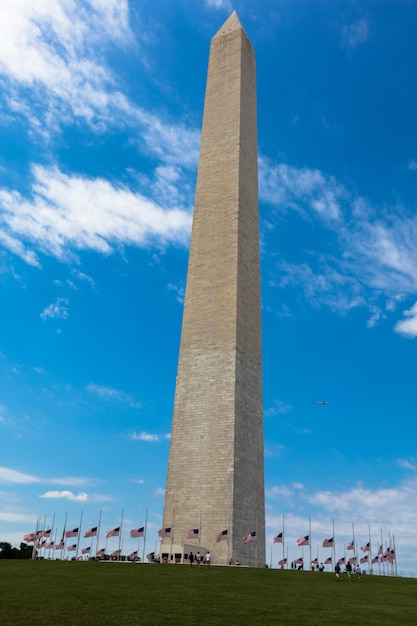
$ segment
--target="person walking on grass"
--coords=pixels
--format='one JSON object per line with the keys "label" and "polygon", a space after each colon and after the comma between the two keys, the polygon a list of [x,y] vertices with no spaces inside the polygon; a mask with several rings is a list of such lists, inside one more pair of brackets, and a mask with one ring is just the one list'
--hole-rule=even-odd
{"label": "person walking on grass", "polygon": [[337,563],[335,567],[335,571],[336,579],[339,579],[341,569],[339,564]]}
{"label": "person walking on grass", "polygon": [[202,559],[202,556],[199,551],[198,551],[195,557],[196,562],[197,566],[197,568],[200,568],[201,563]]}
{"label": "person walking on grass", "polygon": [[348,578],[349,583],[351,580],[352,566],[350,562],[348,562],[346,566],[346,571]]}
{"label": "person walking on grass", "polygon": [[360,581],[361,583],[361,568],[359,564],[356,568],[356,577],[359,583]]}

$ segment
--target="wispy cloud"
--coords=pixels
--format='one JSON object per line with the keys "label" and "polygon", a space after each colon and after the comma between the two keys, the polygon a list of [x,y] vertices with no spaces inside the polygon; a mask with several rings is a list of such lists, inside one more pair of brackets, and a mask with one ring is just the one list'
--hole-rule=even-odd
{"label": "wispy cloud", "polygon": [[15,191],[0,189],[0,224],[7,237],[3,245],[32,265],[39,265],[36,251],[64,260],[74,258],[74,251],[91,250],[108,256],[119,246],[130,245],[146,247],[152,244],[165,245],[172,243],[184,245],[188,240],[191,224],[191,214],[181,209],[171,209],[165,210],[139,193],[134,193],[124,187],[116,187],[104,180],[64,174],[57,167],[48,168],[33,166],[32,196],[28,199]]}
{"label": "wispy cloud", "polygon": [[147,442],[156,442],[164,440],[170,439],[170,434],[167,434],[161,435],[144,432],[139,433],[133,432],[131,436],[132,440],[135,440]]}
{"label": "wispy cloud", "polygon": [[293,409],[292,405],[291,405],[279,400],[274,400],[273,406],[265,410],[265,416],[271,416],[282,415],[288,413]]}
{"label": "wispy cloud", "polygon": [[23,484],[40,483],[41,479],[35,476],[27,474],[8,468],[4,467],[0,467],[0,482],[4,483]]}
{"label": "wispy cloud", "polygon": [[[365,307],[369,308],[368,327],[372,327],[395,311],[398,303],[417,291],[417,255],[414,243],[417,236],[417,219],[413,211],[401,206],[375,207],[332,177],[328,177],[315,169],[290,167],[285,164],[274,164],[264,157],[260,161],[260,195],[262,200],[274,208],[275,215],[269,215],[264,234],[265,239],[273,232],[275,224],[289,211],[296,211],[305,221],[314,223],[327,230],[331,237],[329,248],[315,246],[313,239],[308,250],[299,250],[305,257],[301,260],[293,261],[289,253],[285,259],[277,259],[276,278],[271,276],[270,284],[276,283],[281,288],[301,289],[306,299],[314,306],[327,306],[334,310],[345,313],[354,308]],[[411,318],[398,324],[395,330],[414,337],[415,312],[413,308],[404,313]]]}
{"label": "wispy cloud", "polygon": [[224,9],[229,11],[232,9],[232,5],[230,1],[228,0],[205,0],[207,7],[211,8],[220,9]]}
{"label": "wispy cloud", "polygon": [[43,310],[40,316],[43,319],[51,318],[52,319],[67,319],[69,315],[69,311],[68,306],[69,301],[64,298],[59,298],[53,303],[52,303]]}
{"label": "wispy cloud", "polygon": [[[100,59],[107,47],[116,44],[120,46],[132,39],[128,19],[128,0],[109,0],[105,2],[93,1],[93,11],[88,10],[82,1],[48,0],[37,4],[29,0],[20,0],[16,3],[1,3],[0,16],[2,46],[0,50],[0,70],[9,81],[4,86],[8,95],[9,110],[26,115],[34,128],[41,132],[43,127],[37,115],[43,108],[49,122],[58,117],[65,121],[72,115],[84,118],[93,124],[99,124],[101,112],[105,117],[121,97],[117,92],[108,94],[107,89],[114,83],[114,78]],[[25,105],[16,91],[17,87],[30,88],[33,106]]]}
{"label": "wispy cloud", "polygon": [[354,22],[343,27],[342,38],[342,48],[349,51],[355,48],[360,44],[364,42],[368,39],[369,35],[369,26],[367,20],[364,18],[360,18]]}
{"label": "wispy cloud", "polygon": [[134,400],[131,396],[120,390],[105,386],[91,383],[87,386],[87,390],[91,393],[98,396],[103,399],[127,405],[133,408],[141,408],[141,403]]}
{"label": "wispy cloud", "polygon": [[417,471],[417,462],[413,459],[399,459],[398,461],[398,465],[403,468],[409,470],[413,471]]}

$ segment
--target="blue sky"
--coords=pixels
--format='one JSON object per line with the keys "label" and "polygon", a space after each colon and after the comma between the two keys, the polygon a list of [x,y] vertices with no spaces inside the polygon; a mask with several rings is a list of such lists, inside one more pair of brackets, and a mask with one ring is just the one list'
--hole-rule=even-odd
{"label": "blue sky", "polygon": [[[409,574],[416,560],[417,484],[416,412],[417,262],[417,134],[416,3],[406,1],[330,2],[300,0],[158,1],[96,0],[21,0],[0,6],[0,457],[0,540],[19,544],[23,534],[33,531],[39,516],[61,532],[66,513],[69,527],[77,526],[83,511],[83,529],[97,525],[101,509],[103,533],[119,525],[124,510],[124,548],[129,551],[128,530],[143,525],[148,510],[148,549],[154,549],[161,522],[202,112],[210,39],[235,8],[257,53],[258,114],[265,435],[265,474],[268,556],[273,536],[282,530],[283,514],[290,560],[301,555],[295,540],[312,529],[313,554],[335,524],[337,556],[352,537],[352,523],[358,543],[367,543],[370,526],[373,546],[394,533],[400,571]],[[281,547],[274,546],[273,563],[281,557]]]}

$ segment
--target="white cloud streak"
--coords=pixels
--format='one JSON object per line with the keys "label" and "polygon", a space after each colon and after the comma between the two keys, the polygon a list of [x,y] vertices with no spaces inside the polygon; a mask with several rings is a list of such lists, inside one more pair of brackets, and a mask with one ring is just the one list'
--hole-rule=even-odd
{"label": "white cloud streak", "polygon": [[[277,283],[282,289],[289,286],[301,288],[306,299],[315,306],[326,306],[344,313],[353,308],[366,306],[369,310],[368,327],[372,327],[390,313],[395,312],[397,303],[417,293],[417,252],[414,243],[417,237],[417,218],[414,213],[401,206],[387,207],[374,207],[364,199],[354,194],[332,177],[306,167],[298,168],[284,164],[275,164],[264,158],[260,158],[260,196],[262,201],[273,207],[276,214],[284,216],[290,211],[295,211],[307,222],[311,221],[324,228],[332,235],[332,246],[338,245],[338,256],[312,245],[310,250],[302,251],[306,260],[295,263],[288,259],[277,261]],[[416,334],[415,307],[403,312],[410,318],[395,325],[395,331],[411,337]],[[268,220],[265,236],[272,231],[275,219],[273,214]]]}
{"label": "white cloud streak", "polygon": [[41,481],[38,477],[20,472],[9,468],[4,467],[0,467],[0,483],[25,484],[29,484],[41,482]]}
{"label": "white cloud streak", "polygon": [[156,442],[164,440],[170,439],[170,434],[167,434],[161,435],[144,432],[139,433],[133,432],[131,436],[132,440],[135,440],[147,442]]}
{"label": "white cloud streak", "polygon": [[109,401],[112,401],[127,405],[133,408],[141,408],[141,403],[136,401],[130,396],[124,392],[113,388],[101,385],[91,383],[87,386],[87,390],[91,393],[99,397]]}
{"label": "white cloud streak", "polygon": [[9,239],[2,242],[4,246],[33,265],[40,265],[35,250],[62,260],[74,258],[73,250],[90,250],[107,255],[112,254],[117,247],[127,245],[147,247],[152,244],[164,246],[169,243],[186,244],[191,226],[191,214],[180,209],[165,210],[138,193],[133,193],[126,188],[112,186],[108,181],[64,174],[55,167],[49,168],[34,166],[33,171],[34,178],[31,198],[27,199],[17,192],[0,189],[0,225]]}
{"label": "white cloud streak", "polygon": [[89,498],[87,493],[81,492],[79,494],[75,494],[67,489],[63,491],[48,491],[43,494],[39,496],[40,498],[51,499],[63,499],[71,501],[88,502]]}

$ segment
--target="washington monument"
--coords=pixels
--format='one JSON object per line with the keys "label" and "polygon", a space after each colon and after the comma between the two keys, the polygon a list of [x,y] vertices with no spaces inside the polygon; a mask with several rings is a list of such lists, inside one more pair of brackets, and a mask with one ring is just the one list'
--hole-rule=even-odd
{"label": "washington monument", "polygon": [[[176,386],[171,442],[162,528],[171,536],[162,540],[161,552],[169,553],[169,546],[187,544],[210,550],[213,564],[239,563],[254,566],[265,566],[265,528],[262,379],[258,189],[255,54],[237,15],[234,11],[211,41],[185,299]],[[191,528],[195,534],[195,540],[186,539]]]}

